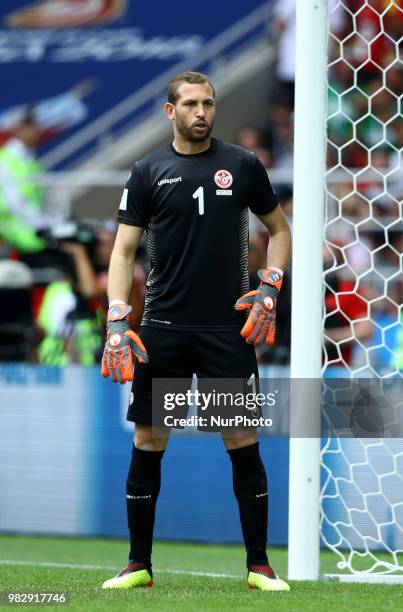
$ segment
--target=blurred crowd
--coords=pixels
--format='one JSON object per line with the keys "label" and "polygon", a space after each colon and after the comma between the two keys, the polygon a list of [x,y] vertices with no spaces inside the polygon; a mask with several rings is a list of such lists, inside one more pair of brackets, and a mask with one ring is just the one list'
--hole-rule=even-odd
{"label": "blurred crowd", "polygon": [[[364,368],[370,354],[373,364],[403,368],[403,338],[399,318],[403,282],[399,267],[403,238],[399,209],[403,196],[403,174],[399,158],[403,144],[403,124],[398,105],[403,83],[403,69],[397,58],[397,44],[402,28],[402,13],[390,1],[374,0],[363,8],[363,0],[345,0],[341,3],[329,0],[330,19],[328,104],[327,189],[327,226],[324,253],[326,287],[325,306],[327,363]],[[27,112],[16,127],[13,134],[0,151],[0,361],[31,361],[54,365],[98,363],[103,349],[107,299],[106,290],[108,265],[116,230],[114,220],[79,224],[46,213],[46,195],[40,186],[41,166],[34,152],[40,136],[33,113]],[[269,27],[271,40],[276,42],[277,58],[265,125],[244,125],[234,136],[234,142],[254,152],[269,172],[282,171],[291,176],[293,165],[293,135],[295,56],[295,0],[277,1]],[[259,348],[258,357],[262,363],[288,364],[290,355],[291,299],[291,269],[286,271],[278,306],[278,334],[275,349]],[[136,259],[131,300],[133,305],[132,328],[138,329],[141,319],[149,263],[145,250],[140,248]],[[251,287],[258,285],[257,270],[265,265],[268,234],[256,219],[251,219],[249,266]],[[274,182],[278,198],[292,226],[293,194],[290,179]],[[29,183],[25,180],[27,176],[35,178]]]}
{"label": "blurred crowd", "polygon": [[[403,369],[403,332],[400,310],[403,292],[403,278],[400,267],[403,242],[401,203],[403,199],[403,170],[401,159],[403,143],[403,124],[399,104],[403,89],[403,65],[399,57],[398,45],[403,27],[403,14],[397,5],[387,0],[372,0],[367,5],[361,0],[329,1],[330,29],[329,48],[327,146],[327,222],[324,251],[326,289],[325,302],[325,359],[328,364],[356,369],[370,367],[374,370]],[[275,7],[274,18],[270,24],[270,38],[277,40],[277,60],[275,80],[270,99],[266,125],[244,127],[236,134],[236,143],[255,152],[272,177],[287,173],[291,177],[293,168],[293,137],[296,21],[295,0],[280,0]],[[280,363],[289,362],[290,318],[290,269],[286,274],[286,286],[279,299],[279,336],[275,351],[262,350],[261,361]],[[288,182],[274,182],[277,194],[292,227],[293,194]],[[260,266],[263,262],[267,237],[262,227],[255,222],[251,228],[252,251],[260,249]],[[309,203],[307,203],[307,222],[309,222]]]}
{"label": "blurred crowd", "polygon": [[[41,187],[40,178],[43,171],[34,151],[42,134],[33,110],[28,112],[19,119],[11,137],[0,150],[0,361],[31,361],[48,365],[64,366],[70,363],[89,365],[100,363],[105,337],[106,312],[108,307],[107,288],[108,267],[117,227],[114,221],[75,222],[56,213],[53,206],[47,207],[46,193]],[[131,323],[135,330],[139,327],[144,302],[146,266],[143,249],[139,249],[134,271],[131,301],[134,306]]]}

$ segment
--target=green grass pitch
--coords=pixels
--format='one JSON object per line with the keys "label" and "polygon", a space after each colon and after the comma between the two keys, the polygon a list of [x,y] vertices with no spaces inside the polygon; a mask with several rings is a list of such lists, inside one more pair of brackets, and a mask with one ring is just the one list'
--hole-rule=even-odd
{"label": "green grass pitch", "polygon": [[[403,609],[403,586],[393,585],[344,584],[331,582],[293,582],[291,593],[265,593],[246,589],[243,547],[157,542],[154,547],[154,588],[125,591],[103,591],[100,586],[104,580],[112,576],[125,565],[128,543],[116,540],[51,537],[34,537],[2,535],[0,539],[0,591],[34,592],[67,591],[71,596],[70,604],[62,606],[46,606],[46,610],[82,611],[86,612],[136,610],[172,611],[183,610],[237,610],[304,611],[328,612],[344,610],[359,611],[384,610],[389,612]],[[285,549],[272,549],[269,556],[273,566],[282,577],[286,577],[287,554]],[[324,552],[321,556],[321,572],[336,572],[336,558],[332,553]],[[31,609],[29,605],[0,606],[2,610],[20,608]]]}

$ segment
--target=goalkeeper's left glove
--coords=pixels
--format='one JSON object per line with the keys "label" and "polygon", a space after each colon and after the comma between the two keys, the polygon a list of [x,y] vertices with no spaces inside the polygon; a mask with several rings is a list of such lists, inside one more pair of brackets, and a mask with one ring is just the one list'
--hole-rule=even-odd
{"label": "goalkeeper's left glove", "polygon": [[251,310],[245,324],[241,331],[241,335],[245,338],[247,343],[256,345],[264,342],[268,345],[273,345],[275,341],[276,325],[276,307],[278,295],[281,289],[283,274],[281,270],[273,268],[258,270],[258,276],[262,282],[257,289],[249,292],[240,297],[235,305],[235,309],[239,311],[246,310]]}
{"label": "goalkeeper's left glove", "polygon": [[101,373],[103,377],[110,377],[113,382],[118,382],[122,384],[133,380],[134,357],[141,363],[148,363],[148,356],[146,350],[140,338],[135,332],[130,329],[128,321],[128,317],[132,309],[132,307],[122,302],[118,303],[112,302],[108,311],[107,328],[107,336],[102,361],[102,368]]}

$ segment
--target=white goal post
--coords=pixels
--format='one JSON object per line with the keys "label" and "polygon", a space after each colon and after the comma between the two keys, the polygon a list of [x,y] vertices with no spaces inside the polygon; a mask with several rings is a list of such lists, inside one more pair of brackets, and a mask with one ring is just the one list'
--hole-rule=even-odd
{"label": "white goal post", "polygon": [[[301,380],[325,381],[329,378],[355,379],[365,378],[384,382],[392,378],[397,381],[397,406],[402,408],[403,335],[401,298],[403,286],[401,245],[403,181],[401,164],[402,120],[399,110],[399,71],[403,70],[398,48],[402,38],[394,24],[403,18],[401,5],[392,0],[296,0],[297,12],[294,153],[291,373],[292,385],[301,385]],[[341,437],[336,433],[327,437],[320,433],[321,413],[319,391],[315,397],[298,392],[292,394],[290,448],[288,578],[292,580],[317,580],[320,576],[320,547],[334,551],[335,572],[327,578],[343,581],[403,583],[403,432],[397,428],[393,437]],[[308,420],[313,435],[302,436]],[[336,174],[339,180],[336,187],[332,180]]]}
{"label": "white goal post", "polygon": [[[291,379],[320,379],[321,373],[322,313],[322,254],[324,211],[325,136],[326,106],[327,0],[297,0],[296,61],[294,145],[293,251],[292,260],[292,304],[299,307],[292,307],[291,339]],[[320,436],[306,438],[300,436],[305,419],[320,424],[319,403],[308,403],[301,393],[292,393],[290,444],[288,579],[315,580],[319,574],[319,504]]]}

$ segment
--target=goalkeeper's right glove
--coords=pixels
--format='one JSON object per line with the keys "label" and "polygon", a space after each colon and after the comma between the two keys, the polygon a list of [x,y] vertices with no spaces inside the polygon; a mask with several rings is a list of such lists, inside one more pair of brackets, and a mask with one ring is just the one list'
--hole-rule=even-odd
{"label": "goalkeeper's right glove", "polygon": [[107,336],[102,361],[102,366],[101,373],[103,377],[110,377],[113,382],[118,382],[122,384],[133,380],[134,357],[141,363],[148,363],[148,356],[146,350],[139,336],[129,328],[128,317],[132,309],[132,307],[122,302],[112,302],[108,310],[107,327]]}

